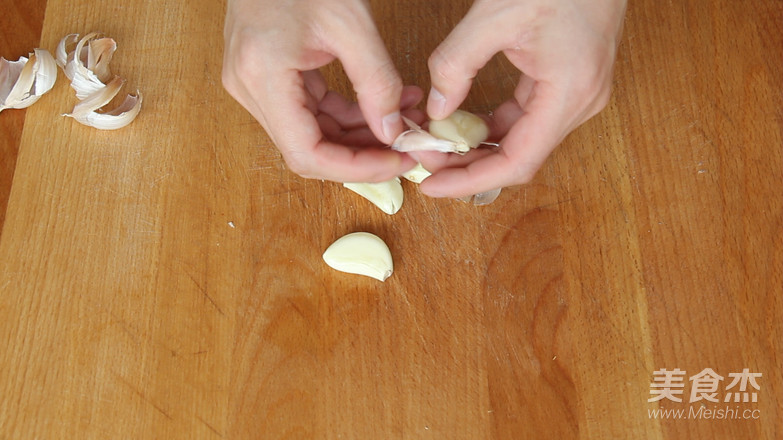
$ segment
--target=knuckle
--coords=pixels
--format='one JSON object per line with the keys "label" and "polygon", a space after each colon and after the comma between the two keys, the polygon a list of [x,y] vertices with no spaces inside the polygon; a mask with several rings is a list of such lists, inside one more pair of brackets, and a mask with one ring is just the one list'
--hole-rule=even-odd
{"label": "knuckle", "polygon": [[403,86],[402,81],[397,72],[396,68],[390,60],[384,62],[374,69],[367,78],[367,80],[357,85],[356,92],[358,96],[400,96]]}
{"label": "knuckle", "polygon": [[313,169],[311,165],[311,162],[305,153],[291,152],[284,155],[284,158],[286,165],[291,172],[305,178],[313,178]]}
{"label": "knuckle", "polygon": [[460,79],[464,76],[458,66],[454,63],[454,59],[443,47],[439,46],[433,52],[428,61],[428,66],[430,71],[434,75],[446,80],[453,80]]}

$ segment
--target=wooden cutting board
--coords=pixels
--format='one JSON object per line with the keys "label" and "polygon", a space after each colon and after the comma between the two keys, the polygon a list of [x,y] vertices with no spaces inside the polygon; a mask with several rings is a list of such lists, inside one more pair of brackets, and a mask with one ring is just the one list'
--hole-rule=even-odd
{"label": "wooden cutting board", "polygon": [[[774,439],[783,437],[782,364],[783,172],[781,90],[783,38],[781,1],[765,0],[750,6],[731,0],[670,5],[651,0],[630,1],[611,102],[605,111],[566,138],[530,185],[507,189],[487,208],[425,197],[406,182],[404,208],[390,217],[336,183],[304,180],[290,173],[261,128],[221,87],[223,2],[2,0],[1,55],[14,59],[37,46],[53,50],[63,35],[100,30],[119,42],[112,70],[127,80],[126,91],[144,93],[144,108],[135,123],[117,132],[96,131],[62,116],[76,101],[63,75],[52,91],[27,111],[3,111],[0,193],[0,439],[150,438],[485,439],[651,438]],[[426,59],[472,2],[372,1],[379,28],[406,83],[429,87]],[[321,252],[339,236],[358,230],[373,232],[390,244],[396,273],[385,283],[331,271],[321,260]],[[519,73],[499,58],[480,74],[464,108],[488,112],[512,91]],[[652,401],[661,369],[680,370],[684,401]],[[720,376],[715,402],[689,399],[698,375],[710,369]],[[760,386],[745,385],[757,400],[733,403],[730,381],[744,371]],[[334,89],[351,92],[337,65],[325,69]],[[694,411],[696,418],[665,416],[657,410]]]}

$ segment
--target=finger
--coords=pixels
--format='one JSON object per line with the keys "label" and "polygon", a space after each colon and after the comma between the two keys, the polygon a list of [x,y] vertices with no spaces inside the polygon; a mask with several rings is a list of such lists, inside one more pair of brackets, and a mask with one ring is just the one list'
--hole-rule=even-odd
{"label": "finger", "polygon": [[524,113],[524,109],[533,92],[536,82],[531,78],[522,74],[514,93],[514,97],[506,101],[499,106],[487,120],[489,127],[489,139],[498,140],[503,138]]}
{"label": "finger", "polygon": [[[350,129],[367,126],[366,122],[359,106],[356,102],[350,101],[342,95],[333,91],[328,91],[319,104],[317,109],[319,114],[327,114],[332,118],[344,129]],[[406,110],[418,104],[422,98],[422,90],[416,86],[408,86],[403,89],[400,104],[401,110]]]}
{"label": "finger", "polygon": [[404,129],[400,116],[400,101],[403,88],[401,79],[370,17],[369,22],[359,34],[362,38],[355,38],[356,33],[345,32],[335,33],[338,37],[333,49],[335,54],[340,60],[356,92],[359,105],[368,125],[379,140],[389,144]]}
{"label": "finger", "polygon": [[271,83],[255,97],[261,108],[272,108],[276,110],[265,115],[272,135],[288,166],[294,173],[310,178],[319,178],[337,181],[371,181],[386,180],[412,167],[415,163],[408,156],[389,150],[376,150],[372,149],[355,151],[347,147],[325,140],[315,115],[307,107],[308,93],[305,89],[304,81],[301,74],[294,70],[276,72],[266,79]]}
{"label": "finger", "polygon": [[328,87],[324,78],[319,70],[302,71],[302,78],[309,97],[307,104],[308,108],[312,113],[316,113],[320,102],[323,100],[328,91]]}
{"label": "finger", "polygon": [[435,173],[446,168],[459,168],[464,167],[473,162],[494,153],[494,149],[486,148],[473,149],[464,155],[449,153],[445,153],[433,151],[419,151],[409,153],[414,159],[421,163],[423,167],[432,173]]}
{"label": "finger", "polygon": [[523,114],[501,142],[501,147],[495,153],[479,159],[462,167],[444,168],[434,174],[420,185],[422,192],[433,197],[461,197],[498,188],[529,182],[551,152],[561,141],[571,128],[563,126],[563,110],[562,99],[556,96],[551,97],[546,93],[536,91]]}
{"label": "finger", "polygon": [[[519,29],[513,29],[509,32],[503,29],[507,20],[503,20],[501,15],[496,16],[482,11],[489,2],[478,2],[463,19],[434,51],[428,61],[432,87],[428,96],[427,111],[431,119],[439,120],[443,119],[455,111],[466,97],[477,73],[494,55],[510,46],[509,35],[518,35]],[[486,26],[491,23],[495,26]]]}

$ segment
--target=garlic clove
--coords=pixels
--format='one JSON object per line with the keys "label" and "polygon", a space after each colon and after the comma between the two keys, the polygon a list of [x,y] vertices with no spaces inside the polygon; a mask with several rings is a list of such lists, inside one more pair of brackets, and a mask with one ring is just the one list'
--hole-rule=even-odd
{"label": "garlic clove", "polygon": [[396,177],[388,181],[376,183],[344,183],[343,186],[353,191],[362,196],[374,204],[384,212],[391,215],[399,211],[403,203],[403,190],[399,178]]}
{"label": "garlic clove", "polygon": [[344,236],[340,238],[327,248],[323,255],[323,259],[329,266],[338,271],[371,277],[384,282],[393,272],[393,263],[390,251],[384,241],[375,235],[365,232],[356,232]]}
{"label": "garlic clove", "polygon": [[33,54],[30,54],[29,58],[21,57],[16,61],[10,61],[0,58],[0,111],[7,108],[19,109],[28,107],[34,103],[44,94],[51,90],[56,80],[56,62],[50,53],[43,49],[35,49]]}
{"label": "garlic clove", "polygon": [[457,110],[448,117],[442,120],[431,120],[429,126],[429,132],[437,138],[451,141],[469,149],[478,147],[478,145],[486,140],[489,134],[489,129],[486,123],[478,116],[462,110]]}
{"label": "garlic clove", "polygon": [[448,152],[465,153],[470,149],[453,142],[436,138],[425,131],[409,130],[399,135],[395,140],[391,146],[392,149],[402,152],[423,151],[434,151],[448,153]]}
{"label": "garlic clove", "polygon": [[432,174],[423,167],[421,163],[418,163],[416,166],[401,175],[404,178],[412,182],[419,184],[428,177]]}
{"label": "garlic clove", "polygon": [[404,132],[397,137],[391,146],[394,150],[402,152],[421,151],[453,152],[461,154],[467,153],[471,148],[475,148],[486,140],[489,134],[489,129],[486,123],[480,117],[468,112],[457,110],[445,119],[437,121],[430,121],[429,132],[424,130],[412,121],[406,118],[402,118],[410,129]]}
{"label": "garlic clove", "polygon": [[402,117],[403,120],[410,129],[400,134],[391,145],[392,149],[402,152],[421,151],[456,152],[463,153],[468,151],[455,143],[447,140],[438,139],[423,129],[414,122],[406,117]]}

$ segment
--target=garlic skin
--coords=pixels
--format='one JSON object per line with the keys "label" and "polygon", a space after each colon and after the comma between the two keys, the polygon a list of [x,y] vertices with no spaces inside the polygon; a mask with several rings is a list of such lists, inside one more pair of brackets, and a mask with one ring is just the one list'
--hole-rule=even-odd
{"label": "garlic skin", "polygon": [[343,272],[371,277],[383,282],[393,273],[393,262],[390,250],[383,240],[375,235],[365,232],[354,232],[340,238],[327,248],[323,255],[324,262],[334,269]]}
{"label": "garlic skin", "polygon": [[463,197],[457,199],[466,203],[472,203],[477,206],[481,206],[488,205],[494,202],[497,198],[501,192],[502,188],[501,188]]}
{"label": "garlic skin", "polygon": [[392,215],[399,211],[403,203],[403,190],[399,178],[396,177],[388,181],[376,183],[344,183],[343,186],[367,199],[387,214]]}
{"label": "garlic skin", "polygon": [[431,120],[429,126],[429,132],[437,138],[452,141],[462,146],[466,146],[468,150],[476,147],[487,139],[489,134],[489,129],[486,123],[478,116],[468,112],[460,110],[457,110],[447,118],[440,120]]}
{"label": "garlic skin", "polygon": [[65,115],[73,118],[82,124],[105,130],[112,130],[124,127],[132,122],[140,111],[143,98],[137,90],[136,95],[128,95],[119,106],[111,110],[103,110],[102,107],[108,104],[118,93],[124,83],[123,79],[112,75],[108,66],[117,47],[116,42],[110,38],[99,38],[98,32],[92,32],[79,39],[79,34],[70,34],[61,39],[56,50],[57,63],[71,81],[71,85],[80,101],[70,114]]}
{"label": "garlic skin", "polygon": [[401,176],[406,179],[414,183],[419,184],[428,177],[432,174],[427,170],[423,167],[421,163],[417,163],[417,165],[411,169],[402,174]]}
{"label": "garlic skin", "polygon": [[50,53],[43,49],[34,49],[34,52],[27,57],[21,57],[16,61],[8,61],[0,56],[0,111],[7,109],[20,109],[28,107],[33,104],[44,94],[51,90],[56,80],[57,74],[56,62]]}

